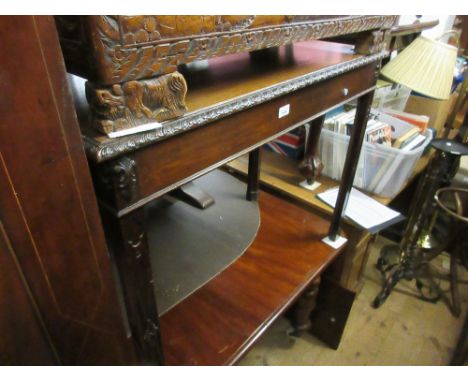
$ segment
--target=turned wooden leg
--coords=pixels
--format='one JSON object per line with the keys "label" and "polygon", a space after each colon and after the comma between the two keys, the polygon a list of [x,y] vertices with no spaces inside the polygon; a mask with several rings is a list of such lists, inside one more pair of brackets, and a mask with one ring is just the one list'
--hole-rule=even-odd
{"label": "turned wooden leg", "polygon": [[305,177],[308,184],[312,184],[318,176],[320,176],[323,166],[322,162],[318,154],[318,148],[320,135],[323,124],[325,119],[325,115],[324,115],[317,118],[311,122],[309,130],[305,147],[304,157],[299,166],[299,170],[301,174]]}
{"label": "turned wooden leg", "polygon": [[258,198],[259,187],[260,167],[260,148],[257,148],[249,153],[248,171],[246,199],[250,201],[256,201]]}
{"label": "turned wooden leg", "polygon": [[317,298],[319,289],[320,281],[320,277],[316,277],[301,295],[298,300],[292,308],[290,314],[291,319],[294,330],[294,335],[298,336],[302,332],[308,331],[311,327],[311,322],[310,317],[312,312],[315,308],[317,304]]}
{"label": "turned wooden leg", "polygon": [[183,75],[178,72],[174,72],[153,78],[142,80],[133,80],[117,84],[104,86],[90,82],[86,82],[86,97],[90,106],[92,126],[102,132],[108,134],[117,132],[141,125],[168,120],[183,115],[187,110],[185,103],[185,98],[187,90],[187,85]]}
{"label": "turned wooden leg", "polygon": [[334,241],[337,237],[342,217],[346,207],[353,183],[358,163],[360,151],[364,137],[374,92],[372,91],[362,96],[358,99],[356,114],[348,148],[344,167],[341,179],[340,187],[332,217],[331,224],[329,230],[329,238]]}

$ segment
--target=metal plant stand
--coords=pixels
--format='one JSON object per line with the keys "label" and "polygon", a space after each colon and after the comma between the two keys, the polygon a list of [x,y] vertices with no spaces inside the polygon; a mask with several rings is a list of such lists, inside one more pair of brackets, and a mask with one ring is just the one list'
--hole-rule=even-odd
{"label": "metal plant stand", "polygon": [[[446,229],[444,240],[440,240],[438,244],[426,245],[428,233],[435,224],[437,217],[448,219],[447,216],[441,216],[442,211],[446,212],[436,197],[437,191],[441,186],[448,184],[458,166],[460,156],[468,154],[468,145],[447,139],[436,139],[431,142],[431,146],[437,150],[435,154],[418,185],[412,205],[403,238],[397,252],[399,259],[397,263],[392,264],[390,260],[391,250],[382,251],[377,266],[382,273],[389,274],[381,291],[376,297],[373,303],[374,308],[380,307],[386,300],[396,285],[403,279],[410,281],[414,279],[423,299],[434,302],[441,297],[440,289],[431,276],[430,272],[429,263],[447,247],[465,226],[457,224],[450,225],[451,229]],[[454,315],[459,315],[459,307],[455,306],[451,308]],[[456,269],[456,260],[453,255],[451,269]],[[429,289],[429,294],[425,294],[425,288]],[[428,279],[427,285],[422,281]],[[453,220],[453,216],[447,215]]]}

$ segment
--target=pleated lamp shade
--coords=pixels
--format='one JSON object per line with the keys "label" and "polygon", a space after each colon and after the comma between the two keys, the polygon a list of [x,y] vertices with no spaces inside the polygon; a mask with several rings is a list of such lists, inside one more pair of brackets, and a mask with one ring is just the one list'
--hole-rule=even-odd
{"label": "pleated lamp shade", "polygon": [[382,75],[392,81],[403,85],[423,95],[437,99],[448,99],[450,95],[457,55],[457,48],[451,45],[422,36],[420,36],[386,65],[381,70]]}

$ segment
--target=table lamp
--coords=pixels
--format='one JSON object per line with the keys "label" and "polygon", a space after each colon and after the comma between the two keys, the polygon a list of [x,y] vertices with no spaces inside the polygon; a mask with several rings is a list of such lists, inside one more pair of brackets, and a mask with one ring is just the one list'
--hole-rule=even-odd
{"label": "table lamp", "polygon": [[[450,175],[460,156],[468,154],[468,146],[456,141],[447,139],[434,139],[431,143],[436,152],[418,185],[409,213],[408,220],[401,242],[398,246],[387,246],[382,249],[377,265],[378,269],[383,273],[392,270],[384,285],[382,290],[375,299],[372,305],[376,308],[382,305],[398,282],[403,279],[409,280],[416,279],[416,284],[423,298],[434,302],[441,297],[440,290],[435,290],[435,297],[429,298],[423,294],[423,285],[420,280],[423,275],[422,270],[427,271],[429,262],[441,252],[442,247],[424,248],[421,244],[421,238],[428,233],[428,229],[434,224],[434,196],[441,184],[450,182]],[[382,68],[381,74],[389,80],[403,85],[425,96],[441,100],[449,98],[453,81],[453,77],[458,51],[456,47],[439,41],[444,35],[456,33],[459,38],[459,31],[451,30],[444,33],[436,39],[432,39],[421,36],[415,40],[394,59]],[[399,254],[399,260],[397,264],[390,264],[389,259]],[[458,316],[457,302],[453,302],[452,313]],[[436,284],[430,283],[431,288]]]}
{"label": "table lamp", "polygon": [[445,35],[458,32],[453,29],[444,33],[436,39],[421,36],[416,39],[405,49],[386,65],[382,68],[381,73],[383,76],[392,81],[403,85],[425,96],[442,100],[449,98],[457,56],[458,49],[454,46],[441,42],[440,39]]}

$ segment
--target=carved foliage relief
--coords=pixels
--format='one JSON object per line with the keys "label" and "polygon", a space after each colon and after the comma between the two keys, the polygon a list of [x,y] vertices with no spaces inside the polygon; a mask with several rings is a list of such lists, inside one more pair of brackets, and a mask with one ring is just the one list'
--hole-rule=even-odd
{"label": "carved foliage relief", "polygon": [[353,16],[324,19],[312,17],[304,21],[293,16],[93,16],[91,21],[92,38],[98,61],[99,81],[108,84],[138,79],[173,72],[179,64],[226,54],[249,51],[303,41],[390,27],[395,21],[395,16]]}

